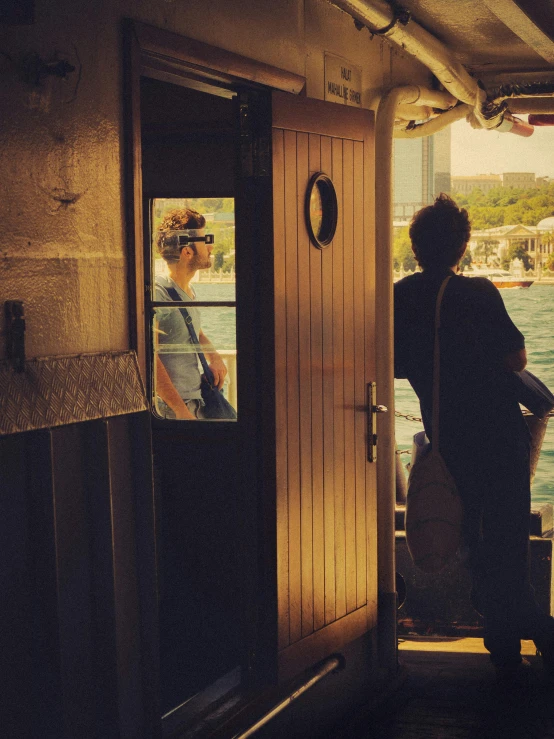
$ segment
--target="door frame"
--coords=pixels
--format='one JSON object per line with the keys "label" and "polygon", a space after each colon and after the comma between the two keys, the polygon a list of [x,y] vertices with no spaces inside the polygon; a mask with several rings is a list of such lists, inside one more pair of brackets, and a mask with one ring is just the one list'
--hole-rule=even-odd
{"label": "door frame", "polygon": [[[304,88],[306,78],[210,45],[126,18],[123,22],[124,98],[124,166],[126,235],[128,262],[129,326],[130,346],[136,351],[141,376],[145,385],[149,380],[145,283],[145,257],[147,242],[144,231],[144,197],[142,177],[141,110],[141,77],[147,77],[227,97],[231,94],[244,95],[244,105],[255,99],[256,91],[269,103],[261,105],[261,119],[270,111],[270,96],[272,88],[298,95]],[[249,651],[246,685],[254,688],[273,683],[276,677],[276,600],[273,556],[275,548],[274,515],[271,506],[274,497],[259,489],[251,491],[252,496],[258,495],[261,505],[250,513],[257,525],[260,553],[252,567],[263,587],[264,608],[259,606],[259,593],[246,593],[250,608],[247,616],[252,622],[255,642]],[[266,178],[270,187],[257,187],[255,177],[248,178],[242,200],[257,202],[261,212],[255,213],[255,204],[245,209],[241,217],[237,212],[237,228],[242,228],[248,243],[260,238],[258,261],[272,249],[273,237],[271,228],[260,234],[252,214],[265,223],[271,223],[271,171]],[[242,433],[249,446],[247,453],[256,454],[258,480],[267,479],[274,488],[274,455],[259,453],[274,437],[274,392],[259,392],[261,422],[258,435]],[[260,388],[267,368],[273,365],[273,337],[269,325],[264,336],[264,350],[260,361],[239,376],[239,393],[252,405],[258,400],[248,397],[247,378],[255,377]],[[158,708],[159,678],[153,668],[152,705],[147,708],[152,726],[161,725],[161,715],[154,715]],[[262,304],[259,313],[273,316],[267,310],[274,305],[272,288],[265,292],[257,285]],[[220,424],[210,424],[210,428],[201,430],[202,437],[213,438],[225,431]],[[151,654],[158,654],[158,628],[149,634]],[[253,284],[254,268],[244,263],[246,289]],[[250,316],[237,320],[237,334],[241,333],[240,320],[248,333]],[[178,711],[171,719],[172,723],[191,719]],[[149,598],[156,599],[157,593],[152,591]],[[164,433],[179,433],[168,428]]]}
{"label": "door frame", "polygon": [[219,87],[223,94],[232,89],[246,85],[256,88],[274,89],[299,94],[306,87],[304,77],[208,44],[129,19],[123,20],[124,95],[124,172],[126,199],[125,208],[127,235],[130,347],[137,352],[139,367],[143,382],[147,381],[147,366],[145,325],[143,209],[140,98],[140,78],[146,76],[180,85],[186,77],[188,86],[195,83],[197,89],[210,88],[210,93]]}

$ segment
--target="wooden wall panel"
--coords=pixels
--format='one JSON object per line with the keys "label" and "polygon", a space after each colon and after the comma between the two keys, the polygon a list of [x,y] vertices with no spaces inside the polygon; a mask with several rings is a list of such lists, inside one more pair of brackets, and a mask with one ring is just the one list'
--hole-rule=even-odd
{"label": "wooden wall panel", "polygon": [[310,352],[305,349],[311,345],[311,308],[310,257],[308,236],[302,220],[303,207],[304,185],[308,175],[311,144],[309,134],[297,133],[297,204],[298,284],[299,326],[298,331],[300,427],[300,471],[302,586],[302,637],[311,634],[314,628],[314,575],[313,544],[312,447],[312,365]]}
{"label": "wooden wall panel", "polygon": [[[310,361],[312,368],[311,378],[312,432],[311,444],[312,448],[312,458],[311,479],[313,506],[312,526],[313,530],[313,547],[314,631],[322,628],[325,623],[325,579],[324,556],[324,517],[323,494],[323,373],[322,369],[323,353],[322,318],[322,250],[315,248],[307,241],[310,264],[310,318],[311,328]],[[321,171],[321,136],[314,134],[309,135],[309,175]],[[306,189],[306,183],[308,178],[304,177],[304,194]]]}
{"label": "wooden wall panel", "polygon": [[333,456],[334,473],[333,477],[335,509],[335,618],[342,618],[346,613],[346,538],[345,515],[345,443],[344,428],[345,420],[344,397],[344,266],[343,231],[344,227],[343,184],[343,141],[339,139],[332,139],[332,169],[338,203],[338,224],[332,247],[333,263],[333,438],[334,445]]}
{"label": "wooden wall panel", "polygon": [[344,398],[345,420],[344,432],[345,442],[345,530],[346,552],[346,596],[347,614],[357,608],[356,526],[355,461],[354,406],[355,402],[354,387],[355,376],[354,355],[354,243],[354,182],[353,178],[354,166],[353,141],[343,141],[343,267],[344,302],[343,329],[344,351],[343,357],[344,375]]}
{"label": "wooden wall panel", "polygon": [[56,548],[56,575],[58,620],[62,676],[62,689],[65,706],[65,725],[69,735],[87,737],[94,736],[93,641],[93,592],[91,586],[91,533],[89,524],[88,487],[85,464],[86,456],[84,424],[74,424],[53,429],[51,435],[53,505]]}
{"label": "wooden wall panel", "polygon": [[[356,539],[357,581],[357,608],[367,603],[367,557],[366,534],[367,529],[366,506],[366,425],[366,414],[363,409],[366,402],[366,389],[365,374],[356,370],[354,379],[355,405],[354,437],[356,486]],[[364,279],[364,211],[363,142],[356,141],[353,145],[354,149],[353,189],[354,195],[353,209],[354,239],[354,335],[355,339],[354,354],[354,364],[356,368],[365,366],[365,345],[366,301]]]}
{"label": "wooden wall panel", "polygon": [[299,306],[297,220],[297,187],[296,132],[284,131],[284,182],[285,228],[286,323],[287,329],[287,469],[289,548],[289,591],[290,643],[297,641],[302,637],[302,580],[300,471],[300,433],[299,388],[300,369],[299,360]]}
{"label": "wooden wall panel", "polygon": [[[279,646],[283,656],[281,675],[291,673],[295,644],[303,655],[318,656],[318,633],[348,631],[350,639],[366,627],[368,594],[368,539],[375,539],[368,518],[367,494],[375,499],[374,476],[369,475],[365,452],[366,440],[365,389],[373,356],[365,341],[375,333],[365,325],[374,320],[373,308],[368,305],[367,285],[372,283],[367,273],[372,261],[366,255],[368,242],[372,248],[371,225],[366,214],[368,184],[364,150],[370,145],[361,132],[358,140],[310,129],[314,123],[310,118],[309,125],[274,130],[273,173],[274,189],[277,434],[277,497]],[[310,243],[304,218],[304,200],[309,177],[321,170],[332,177],[338,200],[338,229],[330,247],[320,250]]]}
{"label": "wooden wall panel", "polygon": [[[322,420],[323,434],[323,499],[324,521],[324,615],[325,625],[335,621],[335,598],[336,588],[335,565],[335,511],[334,488],[334,444],[333,429],[334,425],[333,368],[333,249],[326,248],[321,252],[322,310],[321,322],[322,326],[322,388],[323,410]],[[332,177],[332,138],[321,136],[321,170]]]}
{"label": "wooden wall panel", "polygon": [[[148,413],[138,413],[101,421],[97,420],[4,437],[0,443],[5,479],[10,485],[7,498],[17,492],[18,505],[11,520],[18,523],[12,545],[20,576],[11,583],[17,605],[27,604],[26,612],[15,612],[20,632],[8,632],[14,641],[9,650],[1,649],[15,675],[19,675],[26,686],[26,704],[23,714],[17,700],[8,703],[3,728],[18,726],[18,731],[9,731],[10,736],[60,736],[109,739],[158,735],[161,715],[156,711],[158,686],[151,645],[157,638],[157,622],[151,623],[147,633],[140,630],[141,615],[146,617],[149,605],[140,601],[139,592],[156,608],[155,561],[153,557],[152,490]],[[136,502],[140,496],[150,511],[148,531],[141,527],[135,538]],[[148,588],[140,585],[148,578]]]}
{"label": "wooden wall panel", "polygon": [[[289,542],[288,519],[288,466],[287,449],[288,427],[287,398],[287,320],[277,320],[275,324],[275,387],[276,409],[276,485],[277,549],[280,554],[277,560],[277,584],[279,617],[278,622],[278,648],[282,649],[290,643],[289,590]],[[284,131],[274,129],[273,134],[274,229],[275,246],[274,251],[274,285],[275,315],[286,317],[285,225],[284,170]]]}
{"label": "wooden wall panel", "polygon": [[[365,312],[366,316],[365,327],[365,355],[366,377],[372,381],[375,377],[376,360],[374,352],[376,328],[375,297],[375,260],[376,256],[375,231],[375,189],[373,185],[375,168],[374,133],[373,120],[364,129],[364,156],[363,160],[364,192],[364,274]],[[378,575],[377,552],[377,499],[376,464],[366,465],[366,509],[367,529],[366,533],[367,553],[367,601],[368,627],[373,627],[377,625]],[[370,432],[366,428],[366,434]]]}

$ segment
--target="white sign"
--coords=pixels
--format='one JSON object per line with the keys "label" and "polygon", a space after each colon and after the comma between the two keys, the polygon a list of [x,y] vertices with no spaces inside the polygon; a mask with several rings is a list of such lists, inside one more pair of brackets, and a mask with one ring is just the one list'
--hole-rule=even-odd
{"label": "white sign", "polygon": [[325,54],[325,100],[337,103],[342,103],[350,106],[361,107],[362,75],[361,68],[354,66],[344,59],[330,54]]}

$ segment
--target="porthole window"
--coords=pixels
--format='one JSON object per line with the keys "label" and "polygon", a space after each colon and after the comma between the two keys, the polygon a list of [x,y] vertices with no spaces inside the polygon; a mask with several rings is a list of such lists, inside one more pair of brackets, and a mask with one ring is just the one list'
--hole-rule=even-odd
{"label": "porthole window", "polygon": [[311,242],[319,248],[325,248],[330,244],[334,237],[337,225],[338,209],[336,193],[331,179],[322,172],[316,174],[311,178],[306,192],[305,211],[306,222]]}

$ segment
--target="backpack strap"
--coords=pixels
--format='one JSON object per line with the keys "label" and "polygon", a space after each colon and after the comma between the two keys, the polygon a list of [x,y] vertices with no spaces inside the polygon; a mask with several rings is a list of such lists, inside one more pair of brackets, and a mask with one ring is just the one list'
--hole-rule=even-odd
{"label": "backpack strap", "polygon": [[440,343],[439,339],[440,319],[441,306],[446,286],[453,275],[449,275],[443,280],[438,293],[435,310],[434,346],[433,365],[433,382],[432,405],[432,452],[439,454],[439,407],[440,385]]}
{"label": "backpack strap", "polygon": [[[183,305],[179,310],[184,320],[190,336],[191,340],[195,347],[197,355],[201,363],[207,382],[213,387],[214,385],[215,379],[211,370],[209,367],[204,354],[200,349],[200,343],[194,327],[192,319],[187,309]],[[173,301],[183,302],[175,288],[163,286]]]}

